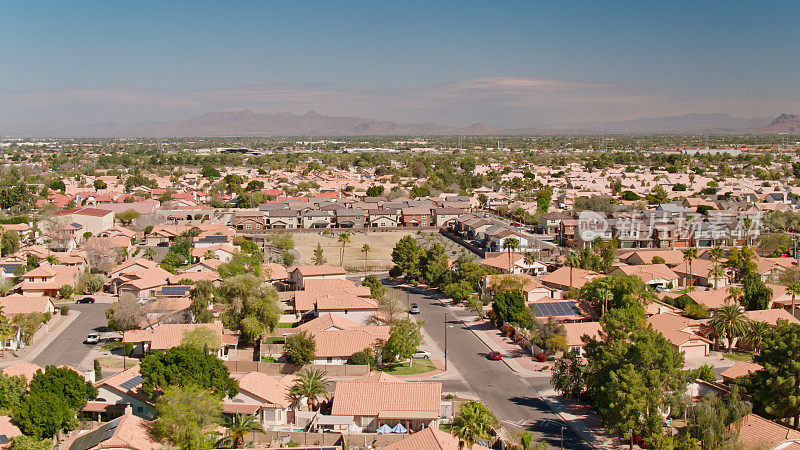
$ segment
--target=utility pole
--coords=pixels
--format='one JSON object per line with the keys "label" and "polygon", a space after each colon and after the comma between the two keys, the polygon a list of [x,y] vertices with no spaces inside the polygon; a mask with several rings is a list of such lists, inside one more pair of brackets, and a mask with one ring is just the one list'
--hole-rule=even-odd
{"label": "utility pole", "polygon": [[447,370],[447,327],[448,329],[447,322],[447,314],[445,311],[443,320],[444,334],[444,366],[446,372]]}

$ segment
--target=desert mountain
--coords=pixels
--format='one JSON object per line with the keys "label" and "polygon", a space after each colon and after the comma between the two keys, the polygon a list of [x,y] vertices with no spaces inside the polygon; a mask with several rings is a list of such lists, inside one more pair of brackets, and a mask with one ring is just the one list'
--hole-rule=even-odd
{"label": "desert mountain", "polygon": [[784,113],[779,116],[759,131],[767,133],[800,133],[800,114],[788,114]]}

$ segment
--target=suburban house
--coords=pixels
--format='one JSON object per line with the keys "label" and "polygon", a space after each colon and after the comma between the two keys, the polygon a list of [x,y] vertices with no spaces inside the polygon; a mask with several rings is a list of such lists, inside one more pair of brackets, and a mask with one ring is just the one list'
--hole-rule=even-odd
{"label": "suburban house", "polygon": [[368,432],[374,432],[382,425],[393,427],[400,423],[409,431],[418,431],[424,428],[438,428],[441,411],[441,382],[407,382],[385,374],[375,381],[376,377],[369,375],[350,381],[339,381],[335,386],[331,416],[352,416],[355,424]]}
{"label": "suburban house", "polygon": [[346,364],[350,356],[365,349],[372,349],[389,338],[389,326],[382,325],[378,326],[363,326],[341,329],[331,329],[312,332],[316,345],[314,357],[314,364],[325,365],[342,365]]}
{"label": "suburban house", "polygon": [[164,447],[150,435],[151,426],[147,421],[126,411],[125,414],[88,431],[78,433],[59,445],[58,448],[71,450],[86,449],[123,449],[154,450]]}
{"label": "suburban house", "polygon": [[346,272],[344,268],[330,265],[306,265],[304,266],[294,266],[288,269],[289,273],[289,283],[293,285],[296,290],[304,289],[305,284],[305,280],[312,279],[345,279]]}
{"label": "suburban house", "polygon": [[88,401],[83,410],[85,415],[94,420],[109,420],[123,415],[126,408],[130,407],[133,414],[143,419],[152,420],[155,416],[155,408],[152,402],[142,391],[142,378],[139,371],[139,365],[135,366],[94,383],[94,387],[98,390],[98,395],[94,400]]}
{"label": "suburban house", "polygon": [[579,289],[601,275],[593,271],[570,267],[566,266],[562,266],[556,270],[540,278],[541,283],[548,287],[563,291],[568,291],[571,289]]}
{"label": "suburban house", "polygon": [[318,317],[327,313],[337,314],[354,322],[365,324],[377,312],[378,304],[376,300],[346,292],[314,291],[295,291],[293,304],[296,315]]}
{"label": "suburban house", "polygon": [[114,213],[108,210],[90,207],[84,207],[73,209],[63,210],[53,214],[53,219],[64,223],[65,224],[79,224],[82,230],[81,234],[87,232],[95,235],[114,227]]}
{"label": "suburban house", "polygon": [[112,279],[112,284],[116,285],[118,294],[121,295],[127,293],[138,299],[150,299],[155,297],[158,290],[169,283],[167,280],[173,275],[159,267],[155,269],[144,270],[123,274],[121,277]]}
{"label": "suburban house", "polygon": [[237,249],[227,244],[221,244],[203,247],[198,247],[196,246],[190,250],[191,257],[194,264],[205,259],[213,259],[221,261],[223,263],[229,263],[233,257],[238,251]]}
{"label": "suburban house", "polygon": [[22,275],[22,282],[20,286],[23,296],[28,297],[40,297],[45,296],[54,297],[58,295],[58,290],[67,285],[73,286],[76,282],[80,274],[79,268],[75,266],[56,266],[43,264],[38,267],[29,271]]}
{"label": "suburban house", "polygon": [[725,384],[729,384],[738,378],[760,370],[764,367],[760,365],[749,361],[736,361],[733,366],[728,367],[719,374]]}
{"label": "suburban house", "polygon": [[369,287],[358,285],[352,281],[345,279],[309,279],[305,281],[304,291],[309,292],[345,293],[356,295],[360,297],[370,297],[371,291]]}
{"label": "suburban house", "polygon": [[[495,255],[486,258],[479,262],[483,265],[490,267],[496,268],[505,273],[525,273],[537,276],[543,275],[547,273],[547,266],[539,261],[535,261],[531,264],[526,264],[524,260],[525,253],[511,252],[510,257],[508,253],[500,252]],[[509,266],[509,259],[511,262],[511,266]]]}
{"label": "suburban house", "polygon": [[665,264],[649,264],[645,265],[621,265],[611,272],[610,275],[618,274],[637,277],[644,283],[658,291],[672,290],[678,286],[678,275]]}
{"label": "suburban house", "polygon": [[619,261],[629,265],[644,265],[655,264],[654,259],[659,260],[663,259],[663,263],[672,268],[684,263],[684,256],[682,252],[674,249],[651,249],[649,250],[637,250],[624,253],[619,256]]}
{"label": "suburban house", "polygon": [[186,333],[197,328],[208,328],[218,335],[222,344],[221,348],[217,350],[217,356],[223,360],[227,360],[236,349],[238,342],[237,336],[229,334],[224,334],[223,326],[221,322],[198,324],[162,324],[146,329],[125,331],[123,335],[123,343],[133,343],[134,347],[131,353],[132,356],[143,356],[152,350],[165,350],[180,346]]}
{"label": "suburban house", "polygon": [[482,290],[492,294],[499,289],[511,290],[512,289],[521,289],[526,303],[532,303],[552,299],[562,299],[561,291],[544,285],[541,281],[527,274],[517,274],[513,275],[507,274],[489,275],[484,277],[481,281]]}
{"label": "suburban house", "polygon": [[602,327],[599,322],[572,322],[561,324],[564,326],[566,334],[566,343],[568,347],[568,351],[573,352],[580,356],[584,355],[584,348],[585,344],[582,339],[583,336],[587,336],[595,339],[599,338]]}
{"label": "suburban house", "polygon": [[400,226],[400,220],[398,214],[395,210],[383,209],[368,211],[367,222],[367,227],[378,228],[396,227]]}
{"label": "suburban house", "polygon": [[[435,428],[426,428],[421,431],[411,434],[401,440],[382,447],[383,450],[420,450],[424,449],[447,450],[462,450],[464,446],[461,440],[450,434]],[[472,450],[489,450],[488,448],[474,443],[471,447]]]}
{"label": "suburban house", "polygon": [[190,228],[189,226],[177,225],[161,225],[153,228],[150,233],[144,237],[144,243],[149,246],[167,246],[183,233],[188,232]]}
{"label": "suburban house", "polygon": [[232,398],[224,398],[222,410],[225,415],[244,414],[257,416],[262,427],[266,429],[272,426],[286,424],[291,406],[290,390],[295,381],[296,376],[290,375],[279,377],[273,377],[261,372],[247,372],[249,373],[233,375],[239,386],[239,392]]}
{"label": "suburban house", "polygon": [[656,331],[661,333],[679,352],[683,352],[686,358],[704,357],[709,355],[711,341],[703,337],[698,334],[701,324],[699,321],[671,313],[663,313],[650,316],[647,320],[648,324]]}

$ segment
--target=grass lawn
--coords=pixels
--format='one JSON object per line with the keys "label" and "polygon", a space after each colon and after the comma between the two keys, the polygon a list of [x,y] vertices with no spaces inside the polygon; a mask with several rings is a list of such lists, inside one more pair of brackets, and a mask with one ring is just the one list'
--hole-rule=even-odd
{"label": "grass lawn", "polygon": [[100,348],[104,351],[112,351],[118,349],[123,348],[124,344],[121,342],[105,342]]}
{"label": "grass lawn", "polygon": [[452,425],[450,424],[440,424],[439,427],[440,430],[445,432],[450,433],[452,429]]}
{"label": "grass lawn", "polygon": [[[111,368],[117,368],[122,369],[124,362],[122,358],[105,357],[98,358],[99,362],[102,367]],[[134,360],[129,360],[127,363],[127,368],[133,367],[138,362]]]}
{"label": "grass lawn", "polygon": [[278,323],[276,326],[276,328],[291,328],[293,327],[293,323]]}
{"label": "grass lawn", "polygon": [[733,352],[729,353],[723,353],[723,356],[728,359],[735,361],[752,361],[752,353],[744,352]]}
{"label": "grass lawn", "polygon": [[406,363],[387,365],[382,371],[389,374],[396,375],[412,375],[430,372],[437,369],[436,367],[430,359],[415,359],[413,364],[410,368]]}
{"label": "grass lawn", "polygon": [[270,338],[266,338],[264,342],[267,344],[285,344],[285,338],[281,337],[268,337]]}

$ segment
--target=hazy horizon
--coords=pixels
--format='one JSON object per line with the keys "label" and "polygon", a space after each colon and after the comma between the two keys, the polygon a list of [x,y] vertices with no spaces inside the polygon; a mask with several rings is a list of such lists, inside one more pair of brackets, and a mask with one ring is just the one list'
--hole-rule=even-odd
{"label": "hazy horizon", "polygon": [[697,2],[615,2],[613,8],[589,1],[557,4],[459,2],[455,4],[415,2],[389,4],[370,2],[265,4],[258,2],[142,2],[122,4],[89,1],[80,3],[26,2],[7,7],[8,21],[0,31],[0,47],[9,63],[0,76],[0,132],[60,129],[83,124],[181,120],[211,112],[249,110],[260,113],[316,111],[329,116],[351,116],[406,123],[431,122],[455,127],[481,123],[493,128],[541,127],[693,114],[724,113],[743,118],[761,118],[800,112],[800,60],[793,58],[800,33],[791,21],[800,11],[800,4],[783,0],[766,4]]}

